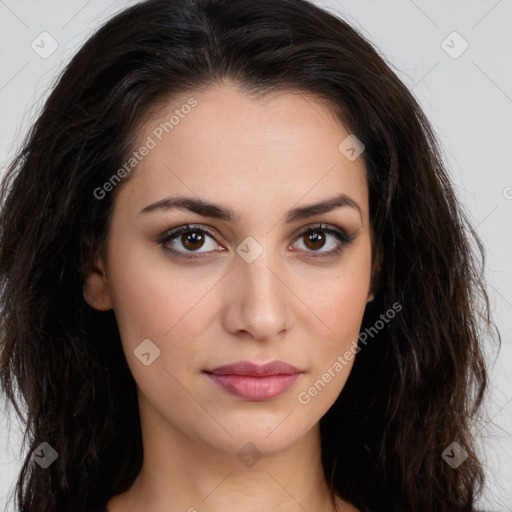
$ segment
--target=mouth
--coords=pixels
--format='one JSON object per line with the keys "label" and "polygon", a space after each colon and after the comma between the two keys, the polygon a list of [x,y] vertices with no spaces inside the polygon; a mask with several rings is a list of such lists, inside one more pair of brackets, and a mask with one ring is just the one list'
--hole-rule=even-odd
{"label": "mouth", "polygon": [[277,397],[287,391],[304,372],[293,366],[281,361],[273,361],[269,363],[261,365],[245,361],[242,361],[221,366],[205,372],[210,379],[224,390],[232,395],[242,398],[249,401],[266,401]]}

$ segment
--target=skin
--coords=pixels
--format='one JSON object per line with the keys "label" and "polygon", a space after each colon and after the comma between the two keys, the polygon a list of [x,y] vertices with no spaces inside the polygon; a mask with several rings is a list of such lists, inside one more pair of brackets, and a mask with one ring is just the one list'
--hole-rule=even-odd
{"label": "skin", "polygon": [[[115,311],[126,359],[137,384],[144,451],[143,469],[130,489],[107,503],[109,512],[215,511],[236,510],[247,512],[266,510],[284,512],[333,511],[321,463],[319,421],[341,393],[353,364],[353,358],[308,404],[299,403],[298,394],[309,389],[357,339],[367,301],[371,300],[371,240],[367,184],[362,157],[350,162],[337,148],[349,132],[335,120],[325,103],[304,94],[286,93],[253,99],[229,82],[176,98],[144,125],[139,139],[142,144],[157,126],[192,96],[199,104],[142,160],[116,196],[105,261],[97,257],[85,274],[84,297],[94,309]],[[270,401],[249,401],[229,394],[209,379],[203,370],[242,360],[262,363],[281,359],[305,371],[289,390]],[[143,208],[162,199],[179,195],[204,199],[232,209],[238,218],[230,222],[176,209],[139,213]],[[204,242],[184,246],[181,234],[166,245],[184,253],[198,253],[205,257],[189,261],[167,253],[156,240],[170,229],[190,223],[212,228],[217,240],[205,234]],[[283,221],[288,210],[325,200],[343,192],[359,204],[361,211],[347,206],[288,224]],[[336,248],[337,238],[324,231],[325,243],[310,244],[302,231],[321,222],[357,235],[350,245],[343,247],[341,254],[315,259],[311,256]],[[147,338],[160,349],[160,356],[146,367],[133,352]],[[264,251],[249,264],[235,249],[250,235]],[[243,463],[236,453],[250,441],[262,456],[251,468]],[[338,511],[358,510],[338,497]]]}

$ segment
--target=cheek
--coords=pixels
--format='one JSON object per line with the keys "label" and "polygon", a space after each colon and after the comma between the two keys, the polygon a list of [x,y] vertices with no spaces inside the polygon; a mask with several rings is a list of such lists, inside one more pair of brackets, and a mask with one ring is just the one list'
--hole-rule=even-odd
{"label": "cheek", "polygon": [[[160,254],[154,256],[158,251],[149,251],[143,248],[126,246],[119,240],[112,243],[112,255],[127,255],[112,265],[112,284],[114,309],[126,358],[133,375],[142,389],[159,388],[164,382],[169,389],[173,388],[173,376],[179,377],[194,372],[204,359],[204,348],[201,344],[206,329],[213,323],[215,312],[212,302],[218,275],[210,268],[180,270]],[[157,355],[148,367],[136,355],[149,352],[151,361]]]}
{"label": "cheek", "polygon": [[314,344],[311,350],[314,362],[310,378],[301,390],[306,392],[305,398],[315,402],[316,406],[323,407],[333,403],[343,388],[353,366],[358,350],[358,338],[364,313],[367,303],[370,280],[370,258],[369,247],[360,247],[361,251],[352,255],[350,261],[346,260],[339,270],[322,280],[316,280],[315,293],[310,295],[308,304],[315,315],[315,324],[321,326],[310,334]]}
{"label": "cheek", "polygon": [[316,284],[311,288],[306,304],[316,317],[315,324],[320,326],[315,334],[323,339],[326,346],[339,349],[343,348],[352,339],[357,338],[367,303],[370,284],[370,256],[363,252],[358,259],[356,254],[351,260],[343,263],[336,271],[321,277],[317,275],[315,279],[310,281]]}
{"label": "cheek", "polygon": [[[357,341],[366,305],[367,292],[357,279],[351,284],[345,280],[336,286],[333,284],[314,307],[324,326],[323,331],[328,334],[318,338],[315,344],[316,359],[315,372],[317,376],[332,368],[334,363],[349,350],[355,352],[357,345]],[[354,360],[348,353],[343,364],[342,374],[348,376]],[[336,375],[341,372],[338,368]],[[340,385],[339,378],[337,378],[338,385]]]}
{"label": "cheek", "polygon": [[187,317],[200,303],[207,290],[213,288],[216,278],[212,269],[194,270],[190,267],[181,269],[167,257],[159,247],[150,242],[129,243],[135,236],[129,233],[121,233],[117,238],[113,238],[110,246],[113,304],[120,331],[125,330],[129,337],[162,339],[172,329],[180,329],[183,322],[187,322]]}
{"label": "cheek", "polygon": [[321,418],[336,400],[343,389],[352,369],[358,349],[358,337],[365,308],[367,294],[365,289],[361,285],[359,280],[354,276],[354,282],[331,282],[332,286],[328,287],[323,295],[315,302],[312,297],[312,308],[322,321],[322,332],[328,335],[319,336],[312,333],[309,350],[312,362],[310,373],[298,390],[297,401],[311,417]]}
{"label": "cheek", "polygon": [[[124,261],[122,273],[115,282],[115,295],[114,308],[126,359],[131,372],[141,392],[154,404],[163,411],[170,414],[168,404],[177,404],[181,415],[187,416],[187,411],[197,415],[199,411],[194,406],[181,384],[194,375],[204,359],[204,348],[200,342],[205,338],[202,334],[207,326],[211,324],[211,300],[204,296],[207,289],[201,285],[190,286],[190,274],[175,272],[170,276],[166,276],[157,267],[140,264],[135,252]],[[172,422],[180,422],[175,417]],[[148,357],[143,355],[149,353]]]}

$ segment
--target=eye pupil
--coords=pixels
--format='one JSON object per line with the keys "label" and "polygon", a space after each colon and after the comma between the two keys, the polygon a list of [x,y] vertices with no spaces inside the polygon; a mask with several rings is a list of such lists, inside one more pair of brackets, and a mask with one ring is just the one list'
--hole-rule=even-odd
{"label": "eye pupil", "polygon": [[[204,235],[197,231],[191,231],[182,234],[181,241],[184,247],[190,250],[198,249],[203,245],[204,241]],[[191,242],[192,246],[191,247],[189,242]],[[200,245],[194,245],[198,243]]]}
{"label": "eye pupil", "polygon": [[[308,233],[306,236],[306,246],[310,249],[317,249],[322,248],[325,242],[325,235],[320,232],[316,231],[315,231]],[[310,245],[310,241],[311,242],[313,246]]]}

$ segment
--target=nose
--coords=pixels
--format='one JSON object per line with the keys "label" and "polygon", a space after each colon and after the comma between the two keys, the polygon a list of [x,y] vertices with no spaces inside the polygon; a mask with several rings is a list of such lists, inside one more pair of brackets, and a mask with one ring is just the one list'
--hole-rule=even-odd
{"label": "nose", "polygon": [[225,284],[226,288],[225,292],[224,327],[227,331],[239,336],[243,336],[259,341],[274,340],[290,329],[294,320],[292,299],[293,301],[293,294],[286,284],[284,274],[276,262],[268,259],[264,250],[253,262],[245,261],[242,257],[238,257],[235,266],[230,273],[231,279]]}

